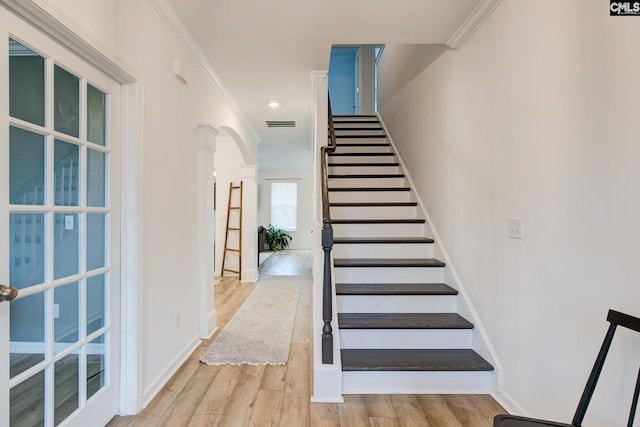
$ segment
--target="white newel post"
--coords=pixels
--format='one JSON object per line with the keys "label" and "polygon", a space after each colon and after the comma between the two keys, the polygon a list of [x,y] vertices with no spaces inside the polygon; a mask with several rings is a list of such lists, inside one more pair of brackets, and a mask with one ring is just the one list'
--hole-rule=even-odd
{"label": "white newel post", "polygon": [[258,279],[257,243],[257,165],[246,165],[241,167],[243,187],[242,218],[242,262],[241,281],[254,282]]}
{"label": "white newel post", "polygon": [[322,364],[322,309],[323,269],[324,253],[322,249],[322,196],[320,176],[321,166],[320,147],[327,145],[328,101],[328,84],[326,71],[311,72],[312,98],[312,122],[311,147],[314,157],[314,187],[313,202],[314,206],[313,241],[313,301],[312,305],[313,371],[313,388],[311,402],[343,402],[342,391],[342,376],[337,317],[335,297],[333,303],[334,311],[332,323],[333,331],[333,364],[329,365]]}
{"label": "white newel post", "polygon": [[209,339],[217,329],[217,317],[214,299],[214,253],[215,231],[214,204],[214,157],[216,149],[216,137],[219,133],[210,125],[200,125],[195,129],[198,147],[197,153],[198,157],[198,222],[197,226],[198,264],[197,268],[200,293],[200,302],[199,329],[201,339]]}

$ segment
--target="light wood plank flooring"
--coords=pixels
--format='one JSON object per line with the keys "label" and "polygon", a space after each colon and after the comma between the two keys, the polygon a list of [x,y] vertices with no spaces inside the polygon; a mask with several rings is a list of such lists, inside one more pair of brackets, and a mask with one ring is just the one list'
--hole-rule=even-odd
{"label": "light wood plank flooring", "polygon": [[[161,426],[184,427],[210,426],[283,426],[292,427],[315,426],[336,426],[351,427],[368,426],[491,427],[494,415],[505,412],[490,396],[482,395],[346,395],[344,404],[318,404],[309,402],[311,391],[310,331],[311,319],[311,255],[309,251],[285,251],[272,254],[260,267],[261,274],[276,275],[299,275],[303,278],[288,364],[284,366],[210,366],[199,363],[198,359],[215,337],[202,343],[146,409],[131,417],[116,417],[108,427]],[[239,282],[236,278],[222,278],[214,291],[220,331],[253,289],[254,283]]]}

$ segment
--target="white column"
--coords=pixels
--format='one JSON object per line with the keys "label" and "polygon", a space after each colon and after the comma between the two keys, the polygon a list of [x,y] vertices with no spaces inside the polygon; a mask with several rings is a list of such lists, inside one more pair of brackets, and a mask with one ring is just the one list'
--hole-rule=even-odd
{"label": "white column", "polygon": [[198,216],[197,231],[198,259],[197,268],[200,293],[200,310],[199,321],[200,339],[210,338],[217,329],[217,317],[214,299],[214,253],[215,231],[214,204],[214,158],[216,147],[216,137],[218,133],[211,125],[199,125],[195,130],[197,137],[198,151]]}
{"label": "white column", "polygon": [[313,290],[312,317],[313,361],[313,388],[311,402],[342,402],[342,376],[337,319],[335,298],[333,302],[334,312],[332,325],[334,333],[334,363],[330,365],[323,365],[321,354],[322,328],[323,324],[322,315],[323,264],[324,256],[321,243],[322,221],[322,197],[320,175],[321,164],[320,159],[320,147],[327,145],[328,101],[328,83],[326,71],[311,72],[312,108],[311,124],[312,128],[311,148],[314,156],[314,195],[313,254]]}
{"label": "white column", "polygon": [[258,277],[257,244],[257,165],[246,165],[241,167],[243,187],[242,218],[242,262],[241,281],[255,282]]}

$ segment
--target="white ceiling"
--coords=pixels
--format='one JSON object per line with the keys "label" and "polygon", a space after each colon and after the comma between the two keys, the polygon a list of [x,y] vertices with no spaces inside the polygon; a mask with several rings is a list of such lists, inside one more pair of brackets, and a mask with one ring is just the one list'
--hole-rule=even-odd
{"label": "white ceiling", "polygon": [[[273,149],[286,150],[287,144],[297,145],[296,149],[309,147],[309,120],[311,108],[311,71],[327,70],[331,44],[446,43],[482,0],[205,0],[169,0],[176,13],[193,37],[215,72],[251,123],[261,138],[260,152],[265,148],[262,144],[275,144]],[[297,128],[267,129],[264,120],[296,120]],[[281,104],[278,109],[268,108],[268,103],[275,100]]]}

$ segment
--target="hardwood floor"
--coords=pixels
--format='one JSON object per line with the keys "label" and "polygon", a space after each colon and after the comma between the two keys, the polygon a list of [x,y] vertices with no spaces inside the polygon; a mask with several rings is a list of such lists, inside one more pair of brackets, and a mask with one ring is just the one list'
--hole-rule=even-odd
{"label": "hardwood floor", "polygon": [[[208,347],[213,339],[203,341],[201,345],[148,406],[136,416],[113,418],[108,427],[160,426],[184,427],[215,426],[324,426],[360,427],[364,426],[491,427],[494,415],[505,412],[490,396],[482,395],[346,395],[344,404],[310,403],[311,387],[310,332],[311,318],[311,255],[309,251],[285,251],[272,254],[260,267],[261,274],[274,275],[302,275],[302,284],[288,364],[283,366],[208,366],[199,362],[198,358]],[[215,289],[215,299],[220,331],[253,289],[254,283],[239,282],[236,278],[221,278]]]}

